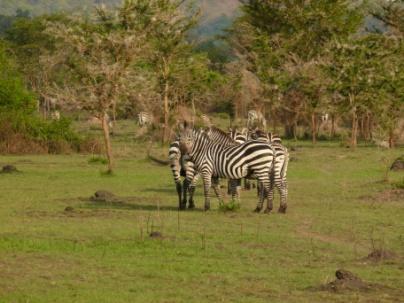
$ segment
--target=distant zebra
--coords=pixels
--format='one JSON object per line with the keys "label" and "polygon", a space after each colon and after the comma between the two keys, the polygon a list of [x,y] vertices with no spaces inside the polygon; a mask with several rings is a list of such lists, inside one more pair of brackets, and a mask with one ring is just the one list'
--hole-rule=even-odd
{"label": "distant zebra", "polygon": [[[94,127],[94,126],[98,128],[100,125],[102,129],[102,119],[101,119],[97,116],[91,116],[91,117],[87,119],[87,123],[91,126],[89,127]],[[113,134],[114,123],[113,122],[110,118],[110,116],[106,113],[105,112],[104,116],[108,125],[110,133],[111,134]]]}
{"label": "distant zebra", "polygon": [[322,113],[320,117],[320,118],[323,123],[327,122],[329,118],[329,114],[327,113]]}
{"label": "distant zebra", "polygon": [[[289,154],[287,148],[281,144],[282,142],[280,137],[271,133],[267,133],[259,130],[255,132],[256,136],[255,138],[256,140],[270,143],[273,148],[275,153],[274,164],[274,168],[273,173],[271,177],[272,179],[270,191],[268,195],[267,207],[265,212],[269,213],[273,209],[274,185],[275,185],[279,192],[281,201],[280,206],[278,211],[283,213],[286,212],[287,204],[287,195],[288,193],[286,176],[287,172],[289,158]],[[258,187],[258,193],[261,194],[262,188]]]}
{"label": "distant zebra", "polygon": [[259,212],[262,208],[265,194],[269,193],[271,188],[270,177],[273,168],[274,152],[272,148],[269,144],[258,141],[251,141],[243,144],[226,146],[212,141],[206,133],[194,129],[187,126],[180,132],[179,138],[180,146],[182,152],[188,154],[195,167],[200,173],[204,182],[205,210],[210,209],[210,189],[212,176],[219,178],[231,178],[233,198],[236,192],[236,181],[244,177],[248,176],[257,178],[262,185],[267,191],[263,190],[255,210]]}
{"label": "distant zebra", "polygon": [[212,127],[213,124],[212,123],[208,115],[204,114],[201,115],[201,119],[203,122],[204,126],[209,128]]}
{"label": "distant zebra", "polygon": [[152,114],[148,112],[143,111],[138,113],[138,125],[142,127],[149,125],[151,125],[153,121],[153,116]]}
{"label": "distant zebra", "polygon": [[250,129],[254,127],[254,125],[258,124],[258,126],[263,128],[265,131],[266,127],[266,120],[262,113],[260,111],[254,110],[250,110],[248,111],[247,120],[247,128]]}
{"label": "distant zebra", "polygon": [[50,116],[52,120],[54,120],[59,121],[60,119],[60,112],[57,110],[53,110],[52,112],[51,110]]}

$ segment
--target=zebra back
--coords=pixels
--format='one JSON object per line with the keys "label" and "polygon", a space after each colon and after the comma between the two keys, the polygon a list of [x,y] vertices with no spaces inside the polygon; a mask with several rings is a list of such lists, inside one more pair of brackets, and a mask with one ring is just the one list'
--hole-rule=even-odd
{"label": "zebra back", "polygon": [[144,111],[138,113],[138,123],[140,126],[144,126],[152,123],[153,115],[149,113]]}

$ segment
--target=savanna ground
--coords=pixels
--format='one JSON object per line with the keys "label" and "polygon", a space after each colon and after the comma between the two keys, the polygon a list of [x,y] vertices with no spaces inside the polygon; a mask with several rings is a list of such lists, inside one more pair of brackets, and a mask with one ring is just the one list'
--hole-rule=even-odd
{"label": "savanna ground", "polygon": [[[146,159],[147,142],[133,141],[133,132],[128,121],[122,123],[114,138],[117,171],[111,176],[100,173],[105,169],[103,165],[89,162],[90,155],[64,155],[0,156],[0,164],[15,164],[21,173],[0,175],[0,302],[363,302],[398,302],[403,299],[404,275],[404,204],[402,192],[392,190],[392,183],[403,182],[403,173],[389,173],[390,182],[383,182],[386,170],[394,158],[404,153],[403,149],[385,150],[369,147],[360,147],[355,151],[341,147],[336,143],[320,143],[314,148],[307,143],[287,142],[289,146],[297,145],[297,150],[291,152],[292,160],[289,165],[289,207],[286,215],[275,213],[269,215],[252,213],[256,203],[255,191],[243,192],[241,210],[234,212],[219,212],[217,200],[212,198],[212,211],[202,213],[203,204],[201,182],[197,189],[196,203],[198,210],[178,212],[176,195],[169,167],[159,166]],[[350,270],[366,281],[385,286],[369,291],[346,291],[339,293],[316,290],[319,286],[335,279],[334,272],[340,268]],[[121,197],[123,203],[107,204],[91,202],[87,199],[99,189],[108,190]],[[365,258],[376,248],[393,251],[396,257],[375,262]],[[150,231],[159,231],[163,237],[149,238]],[[64,211],[68,206],[72,207],[72,211]],[[161,154],[166,154],[167,149],[161,149]]]}

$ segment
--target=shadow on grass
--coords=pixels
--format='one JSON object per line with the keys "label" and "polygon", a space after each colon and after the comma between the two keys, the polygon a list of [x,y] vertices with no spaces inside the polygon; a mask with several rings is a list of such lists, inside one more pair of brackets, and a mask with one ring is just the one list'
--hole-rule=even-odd
{"label": "shadow on grass", "polygon": [[140,190],[143,192],[148,192],[165,193],[175,193],[175,186],[171,187],[173,188],[147,188]]}
{"label": "shadow on grass", "polygon": [[[134,210],[157,211],[158,209],[161,211],[178,211],[178,206],[174,205],[173,206],[163,205],[156,203],[152,203],[148,204],[143,201],[148,199],[146,198],[144,199],[140,198],[129,197],[131,198],[123,198],[120,200],[115,202],[111,202],[97,201],[95,202],[88,199],[81,199],[82,202],[87,202],[79,207],[85,209],[108,209],[129,210]],[[188,211],[202,211],[202,209],[193,209],[191,210],[185,210]]]}

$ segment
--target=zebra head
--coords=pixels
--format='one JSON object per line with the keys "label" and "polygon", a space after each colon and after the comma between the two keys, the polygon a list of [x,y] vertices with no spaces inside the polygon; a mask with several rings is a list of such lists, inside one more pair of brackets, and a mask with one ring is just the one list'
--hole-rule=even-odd
{"label": "zebra head", "polygon": [[180,150],[182,154],[187,154],[191,153],[195,139],[196,131],[190,126],[189,126],[185,121],[183,125],[181,125],[180,130],[178,136],[179,146],[180,144]]}

